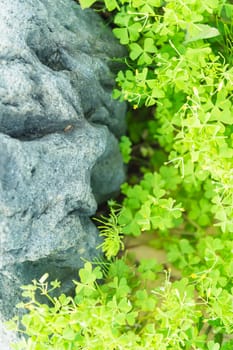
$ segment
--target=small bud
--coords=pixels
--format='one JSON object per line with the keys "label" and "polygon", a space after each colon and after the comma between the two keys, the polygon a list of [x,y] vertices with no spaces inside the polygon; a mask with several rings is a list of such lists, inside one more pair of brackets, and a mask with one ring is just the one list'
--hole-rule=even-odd
{"label": "small bud", "polygon": [[39,280],[39,281],[41,284],[44,283],[49,276],[48,272],[47,274],[46,272]]}

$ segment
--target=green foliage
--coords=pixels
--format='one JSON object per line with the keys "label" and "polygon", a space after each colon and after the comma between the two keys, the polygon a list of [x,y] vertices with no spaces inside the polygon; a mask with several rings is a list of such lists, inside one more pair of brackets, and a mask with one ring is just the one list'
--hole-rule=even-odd
{"label": "green foliage", "polygon": [[[195,287],[203,280],[200,275],[195,283],[193,278],[184,278],[179,281],[171,282],[169,272],[161,274],[161,267],[156,261],[142,260],[137,268],[124,259],[117,259],[113,262],[104,264],[103,268],[93,266],[87,262],[79,272],[80,282],[74,281],[76,286],[74,298],[62,294],[58,297],[52,297],[50,294],[53,289],[58,286],[57,281],[48,284],[45,277],[39,281],[34,280],[32,284],[23,287],[23,295],[29,298],[25,303],[21,303],[18,307],[28,309],[30,313],[23,316],[19,325],[17,318],[10,322],[8,326],[30,336],[14,345],[12,349],[84,349],[88,350],[107,349],[156,349],[160,350],[169,349],[218,349],[219,344],[212,340],[207,342],[207,336],[203,331],[206,323],[214,321],[219,314],[217,304],[213,309],[216,314],[214,319],[212,311],[208,316],[208,304],[212,301],[202,298],[202,302],[197,302]],[[49,298],[51,306],[39,303],[36,298],[36,291]],[[160,275],[160,286],[150,286],[151,281],[155,281]],[[98,281],[104,274],[105,278],[104,283],[99,284]],[[221,317],[219,322],[215,322],[217,331],[221,323]]]}
{"label": "green foliage", "polygon": [[[174,197],[186,197],[186,192],[190,191],[189,187],[198,187],[195,194],[196,199],[201,196],[201,192],[207,181],[211,180],[214,185],[212,196],[208,198],[208,217],[215,217],[216,223],[223,232],[233,232],[233,179],[232,170],[233,166],[232,133],[232,112],[233,71],[230,64],[232,60],[232,20],[233,6],[230,2],[222,0],[196,1],[171,0],[165,1],[119,0],[117,1],[102,1],[108,10],[118,9],[114,18],[115,27],[113,31],[122,44],[126,45],[129,51],[128,64],[128,70],[119,72],[117,79],[119,89],[115,90],[114,95],[127,100],[136,108],[144,105],[148,107],[156,105],[155,112],[153,118],[148,124],[148,132],[168,154],[168,162],[178,167],[183,180],[178,192],[174,193]],[[193,204],[187,203],[187,209],[192,211],[191,206],[198,206],[193,195],[192,200]],[[89,2],[84,0],[80,2],[83,7],[91,6]],[[201,219],[201,225],[209,224],[211,220]],[[123,150],[127,150],[126,141],[122,145]]]}
{"label": "green foliage", "polygon": [[[119,9],[118,2],[117,0],[105,0],[104,2],[107,9],[107,10],[112,11],[117,8]],[[96,0],[79,0],[79,2],[80,4],[83,9],[88,8],[93,5],[93,4],[97,2]]]}
{"label": "green foliage", "polygon": [[127,184],[122,185],[122,193],[124,193],[126,197],[123,203],[123,206],[119,214],[118,222],[121,224],[123,233],[127,235],[140,235],[142,231],[148,231],[158,229],[162,231],[178,226],[181,222],[182,209],[180,204],[176,204],[176,201],[170,197],[167,197],[167,193],[165,189],[165,183],[160,174],[156,173],[146,173],[142,181],[138,184],[134,186],[130,186]]}
{"label": "green foliage", "polygon": [[[115,16],[115,22],[121,29],[125,29],[125,22],[120,19],[127,18],[127,27],[140,24],[139,38],[128,38],[128,45],[130,61],[128,70],[119,72],[117,79],[120,89],[115,91],[115,96],[127,100],[132,103],[134,107],[145,105],[149,107],[156,104],[154,119],[148,123],[148,132],[168,154],[168,164],[176,166],[179,170],[182,182],[177,193],[173,194],[175,198],[181,198],[182,205],[189,211],[187,215],[192,219],[193,206],[198,207],[204,186],[210,181],[214,184],[211,197],[208,197],[208,207],[206,218],[202,218],[201,225],[210,224],[211,220],[207,219],[214,215],[218,225],[223,232],[233,232],[233,192],[232,161],[233,157],[232,140],[232,87],[233,71],[228,62],[232,62],[232,46],[229,48],[229,37],[232,42],[232,24],[230,16],[233,6],[225,1],[194,1],[186,2],[170,0],[161,8],[161,3],[138,1],[127,2]],[[186,194],[194,191],[190,187],[196,187],[195,196],[191,197],[191,203],[187,203]],[[219,47],[227,48],[228,55],[224,56],[218,51]],[[119,32],[115,30],[115,35],[120,38]]]}
{"label": "green foliage", "polygon": [[124,163],[128,164],[131,158],[132,147],[132,143],[128,136],[122,136],[120,140],[120,149]]}
{"label": "green foliage", "polygon": [[94,219],[99,223],[98,227],[100,230],[100,237],[104,237],[104,241],[97,248],[98,250],[100,247],[105,254],[107,259],[109,260],[113,257],[117,256],[117,255],[121,249],[124,249],[123,236],[123,228],[118,219],[119,211],[116,207],[116,203],[113,201],[109,201],[110,213],[108,217],[102,216]]}
{"label": "green foliage", "polygon": [[[219,257],[216,252],[223,251],[220,241],[208,238],[206,242],[206,248],[200,254],[203,270],[199,271],[172,283],[169,272],[161,274],[161,266],[154,260],[142,260],[137,268],[125,259],[116,260],[110,263],[103,263],[95,267],[88,261],[79,272],[79,281],[73,281],[76,286],[74,298],[62,294],[58,297],[52,297],[50,292],[59,287],[59,283],[55,281],[49,284],[46,280],[48,276],[44,276],[38,281],[34,280],[32,284],[23,287],[23,295],[29,300],[17,306],[29,310],[29,314],[22,316],[20,325],[17,317],[9,322],[8,326],[30,336],[14,345],[12,349],[89,349],[145,349],[156,349],[160,350],[169,349],[218,349],[220,344],[212,340],[207,342],[207,334],[203,333],[207,323],[219,333],[232,331],[232,296],[231,291],[232,285],[227,279],[216,275],[217,265],[229,254],[224,252],[223,257]],[[38,291],[49,299],[51,306],[39,303],[36,297]],[[159,278],[160,282],[159,286],[150,285]],[[223,349],[228,349],[232,341],[224,344]],[[228,242],[227,248],[229,252],[232,247],[232,242]],[[223,289],[227,284],[229,289],[228,295]],[[104,276],[104,283],[99,284],[98,280]],[[194,250],[185,248],[186,255]],[[186,268],[193,270],[187,263]],[[182,242],[181,246],[186,247]]]}
{"label": "green foliage", "polygon": [[184,274],[191,277],[195,281],[196,289],[198,292],[201,299],[205,302],[206,312],[209,316],[211,321],[218,327],[218,331],[223,333],[232,334],[233,332],[233,324],[232,320],[233,312],[233,263],[232,259],[233,243],[231,236],[229,240],[225,236],[220,238],[218,237],[205,236],[207,237],[202,237],[193,245],[186,239],[179,240],[178,244],[170,244],[168,251],[168,257],[169,261],[182,270]]}
{"label": "green foliage", "polygon": [[[113,11],[114,33],[121,43],[127,46],[126,69],[119,72],[116,79],[117,87],[114,92],[115,97],[129,102],[133,107],[129,115],[129,137],[123,136],[120,142],[120,148],[125,164],[129,163],[134,171],[128,182],[122,185],[123,203],[109,202],[110,214],[96,219],[103,241],[100,246],[108,261],[97,264],[86,263],[79,273],[79,280],[75,282],[75,294],[73,298],[63,294],[54,298],[51,293],[59,286],[59,281],[47,283],[47,275],[23,288],[23,296],[30,299],[18,306],[30,312],[9,322],[9,326],[28,336],[20,343],[13,345],[13,349],[50,349],[121,350],[125,349],[192,350],[229,350],[233,348],[233,260],[233,132],[232,124],[233,108],[232,100],[233,92],[233,4],[226,0],[106,0],[101,2],[104,11]],[[173,276],[173,271],[157,263],[155,259],[143,259],[137,263],[127,254],[127,236],[139,236],[144,232],[156,235],[156,241],[151,240],[150,245],[159,247],[167,252],[168,264],[179,270],[179,276]],[[49,298],[50,306],[37,302],[36,291]],[[98,1],[80,0],[80,4],[85,9]],[[123,257],[119,259],[119,252]]]}
{"label": "green foliage", "polygon": [[[198,211],[202,211],[200,204],[205,207],[204,213],[197,224],[203,227],[214,223],[223,232],[233,232],[233,185],[232,112],[233,70],[231,65],[233,56],[232,46],[233,6],[228,0],[211,0],[207,1],[195,0],[186,1],[180,0],[155,1],[133,0],[120,0],[112,2],[112,8],[117,9],[114,19],[115,27],[112,31],[122,44],[127,46],[129,53],[127,60],[128,69],[119,72],[117,79],[119,88],[114,91],[115,97],[127,100],[136,108],[144,105],[148,107],[156,105],[154,115],[147,124],[148,133],[167,153],[167,164],[178,168],[182,182],[177,191],[171,193],[174,198],[181,202],[190,221],[199,217]],[[208,192],[208,198],[203,197],[203,188],[207,186],[210,181],[213,185],[212,192]],[[110,9],[109,2],[103,1],[107,9]],[[86,1],[81,1],[81,5],[85,6]]]}

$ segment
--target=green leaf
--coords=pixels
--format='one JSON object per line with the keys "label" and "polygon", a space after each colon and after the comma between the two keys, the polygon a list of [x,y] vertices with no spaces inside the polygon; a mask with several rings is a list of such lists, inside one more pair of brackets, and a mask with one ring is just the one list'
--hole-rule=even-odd
{"label": "green leaf", "polygon": [[148,53],[144,51],[141,55],[138,60],[138,65],[145,65],[143,64],[150,65],[152,62],[152,58]]}
{"label": "green leaf", "polygon": [[63,332],[63,337],[65,340],[69,340],[70,341],[74,340],[76,336],[76,332],[74,332],[74,330],[72,328],[68,327],[67,326]]}
{"label": "green leaf", "polygon": [[155,259],[141,259],[138,269],[141,275],[141,278],[145,280],[149,280],[152,281],[156,279],[156,273],[160,271],[161,271],[161,265],[159,265]]}
{"label": "green leaf", "polygon": [[123,298],[118,305],[120,311],[125,312],[123,313],[128,313],[132,308],[132,306],[130,302],[127,298]]}
{"label": "green leaf", "polygon": [[193,248],[187,239],[181,239],[179,242],[179,244],[181,251],[182,254],[190,254],[194,252],[194,249]]}
{"label": "green leaf", "polygon": [[154,44],[154,40],[151,38],[146,38],[144,42],[144,51],[151,53],[153,53],[157,52],[157,49],[155,45]]}
{"label": "green leaf", "polygon": [[132,24],[128,27],[130,39],[131,41],[135,41],[139,39],[140,35],[140,32],[142,27],[141,23],[137,22]]}
{"label": "green leaf", "polygon": [[119,313],[117,313],[115,317],[113,318],[115,318],[115,322],[116,322],[120,325],[122,326],[126,324],[126,314],[123,312]]}
{"label": "green leaf", "polygon": [[81,6],[83,9],[91,7],[95,2],[98,2],[95,0],[79,0],[79,2]]}
{"label": "green leaf", "polygon": [[140,45],[137,44],[137,43],[133,43],[129,45],[130,49],[130,54],[129,54],[131,59],[134,60],[135,60],[142,54],[143,50]]}
{"label": "green leaf", "polygon": [[66,296],[63,292],[58,298],[59,302],[61,306],[64,306],[69,304],[71,300],[71,298]]}
{"label": "green leaf", "polygon": [[136,296],[136,305],[138,305],[142,311],[147,312],[152,311],[155,309],[156,303],[156,299],[153,297],[149,296],[146,290],[138,290],[136,293],[135,298]]}
{"label": "green leaf", "polygon": [[210,25],[204,24],[190,24],[187,30],[185,38],[185,43],[188,43],[193,42],[199,40],[211,38],[215,37],[220,35],[220,34],[217,28],[209,26]]}
{"label": "green leaf", "polygon": [[96,268],[92,269],[92,265],[90,262],[86,262],[84,266],[84,268],[80,269],[79,272],[80,279],[83,284],[92,284],[98,279],[102,278],[102,273],[100,268],[98,265]]}
{"label": "green leaf", "polygon": [[118,5],[116,0],[104,0],[106,6],[109,11],[112,11],[117,8],[119,9]]}
{"label": "green leaf", "polygon": [[141,233],[140,227],[135,219],[133,219],[132,222],[131,222],[123,227],[123,233],[127,235],[139,236]]}
{"label": "green leaf", "polygon": [[208,346],[208,350],[219,350],[220,349],[220,345],[219,344],[214,342],[215,341],[208,341],[207,346]]}
{"label": "green leaf", "polygon": [[113,31],[114,35],[119,39],[121,44],[125,45],[129,43],[129,37],[127,28],[114,28]]}
{"label": "green leaf", "polygon": [[142,231],[146,231],[150,230],[151,225],[150,224],[150,216],[151,212],[150,207],[150,203],[148,206],[148,203],[144,203],[146,204],[142,205],[140,210],[136,213],[135,218],[135,219],[140,227]]}
{"label": "green leaf", "polygon": [[126,314],[126,319],[127,323],[131,326],[134,326],[136,321],[136,316],[137,318],[138,314],[137,312],[131,312]]}

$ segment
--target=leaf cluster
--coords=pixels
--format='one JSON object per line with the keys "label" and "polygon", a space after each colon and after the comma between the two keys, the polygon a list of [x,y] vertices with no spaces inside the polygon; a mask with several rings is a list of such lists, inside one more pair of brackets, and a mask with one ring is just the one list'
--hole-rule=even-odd
{"label": "leaf cluster", "polygon": [[[75,296],[72,298],[63,294],[58,297],[51,297],[51,290],[60,286],[57,281],[49,283],[46,276],[38,281],[34,280],[32,284],[23,287],[23,296],[27,298],[26,303],[21,303],[19,307],[30,311],[19,320],[15,317],[7,326],[29,336],[11,347],[16,350],[45,349],[84,349],[88,350],[107,349],[117,350],[124,349],[156,349],[160,350],[171,349],[199,349],[210,350],[219,349],[218,344],[215,340],[208,340],[207,333],[202,331],[206,328],[206,323],[217,329],[229,325],[229,320],[219,317],[218,307],[220,302],[213,298],[213,308],[208,307],[212,302],[212,293],[217,293],[222,302],[229,302],[230,295],[226,301],[217,286],[213,286],[211,291],[202,284],[208,277],[202,278],[203,274],[197,274],[172,283],[170,279],[170,272],[162,272],[162,267],[154,260],[143,259],[137,267],[125,259],[116,259],[110,263],[103,263],[95,266],[88,262],[84,266],[79,272],[79,281],[73,281],[75,285]],[[49,299],[51,306],[39,303],[35,297],[38,291]],[[200,289],[199,302],[195,294],[199,287]],[[160,282],[158,286],[152,284],[159,278]],[[104,283],[99,282],[104,276]],[[208,292],[207,296],[201,294]],[[226,281],[221,281],[222,286]],[[218,249],[218,244],[214,244]]]}
{"label": "leaf cluster", "polygon": [[[178,167],[182,181],[178,191],[173,194],[175,198],[181,200],[182,205],[187,211],[187,215],[191,220],[198,215],[193,212],[203,211],[199,203],[203,189],[211,182],[213,186],[212,193],[208,192],[208,198],[204,197],[205,205],[205,214],[198,224],[205,226],[211,223],[219,226],[222,232],[233,232],[233,174],[232,115],[233,69],[231,64],[233,56],[232,44],[233,22],[232,24],[233,5],[227,0],[208,0],[204,2],[200,0],[185,1],[181,0],[153,0],[149,1],[141,0],[118,0],[116,1],[101,1],[109,11],[116,10],[114,18],[115,27],[112,31],[122,44],[127,46],[129,55],[126,59],[128,69],[119,72],[116,80],[119,88],[114,90],[114,96],[130,102],[134,108],[156,106],[154,114],[147,124],[148,135],[156,141],[160,147],[166,151],[168,164]],[[125,162],[129,161],[129,147],[125,141],[121,145]],[[82,0],[80,5],[87,7],[94,3]],[[186,201],[187,193],[195,192],[190,201]]]}

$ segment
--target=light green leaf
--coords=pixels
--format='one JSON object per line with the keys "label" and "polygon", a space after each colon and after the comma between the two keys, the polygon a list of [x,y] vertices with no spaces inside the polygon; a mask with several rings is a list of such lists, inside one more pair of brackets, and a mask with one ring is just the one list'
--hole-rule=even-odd
{"label": "light green leaf", "polygon": [[193,42],[199,40],[211,38],[221,35],[220,34],[217,28],[204,24],[193,24],[188,27],[185,38],[185,43],[188,43]]}
{"label": "light green leaf", "polygon": [[126,136],[125,135],[121,137],[119,145],[120,147],[120,149],[124,163],[128,164],[131,158],[132,147],[132,143],[130,139]]}
{"label": "light green leaf", "polygon": [[135,60],[142,54],[143,50],[140,45],[137,44],[137,43],[133,43],[129,46],[131,51],[130,52],[130,58],[133,60]]}
{"label": "light green leaf", "polygon": [[105,0],[105,4],[107,8],[109,11],[113,11],[114,9],[118,8],[118,5],[116,0]]}
{"label": "light green leaf", "polygon": [[137,23],[134,23],[128,27],[130,39],[131,41],[135,41],[138,40],[142,26],[140,23],[136,22]]}
{"label": "light green leaf", "polygon": [[96,1],[97,0],[80,0],[79,2],[82,8],[83,9],[91,7]]}
{"label": "light green leaf", "polygon": [[152,59],[151,56],[144,51],[140,57],[138,61],[139,66],[140,65],[145,65],[143,64],[150,65],[152,63]]}
{"label": "light green leaf", "polygon": [[113,32],[115,36],[119,39],[121,44],[125,45],[129,43],[129,41],[128,30],[125,28],[115,28],[114,30],[113,28]]}
{"label": "light green leaf", "polygon": [[219,350],[220,349],[220,345],[219,344],[214,342],[215,341],[210,341],[206,344],[208,345],[208,350]]}
{"label": "light green leaf", "polygon": [[132,308],[132,306],[129,300],[126,299],[128,298],[124,298],[119,302],[118,306],[120,311],[124,312],[125,313],[129,312]]}
{"label": "light green leaf", "polygon": [[63,338],[70,341],[74,340],[76,336],[76,333],[69,327],[68,327],[64,330],[63,334]]}
{"label": "light green leaf", "polygon": [[151,53],[155,53],[157,50],[154,44],[154,40],[151,38],[146,38],[144,42],[144,50],[147,52]]}

